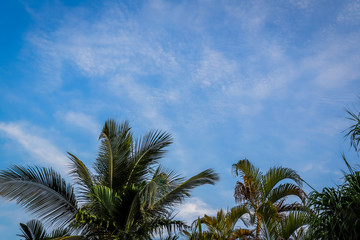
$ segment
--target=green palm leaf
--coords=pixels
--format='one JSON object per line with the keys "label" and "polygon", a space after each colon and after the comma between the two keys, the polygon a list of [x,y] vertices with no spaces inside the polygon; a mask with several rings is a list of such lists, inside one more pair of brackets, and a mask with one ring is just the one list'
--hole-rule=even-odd
{"label": "green palm leaf", "polygon": [[206,184],[210,184],[213,185],[219,179],[218,175],[212,169],[208,169],[204,171],[175,186],[154,203],[153,208],[156,209],[162,209],[166,208],[171,207],[182,202],[184,198],[190,196],[190,191],[196,187]]}
{"label": "green palm leaf", "polygon": [[307,225],[310,223],[310,215],[306,212],[290,212],[280,223],[278,227],[278,236],[280,236],[285,239],[289,239],[298,229]]}
{"label": "green palm leaf", "polygon": [[130,171],[129,160],[131,152],[132,144],[132,135],[130,131],[131,129],[128,122],[124,121],[122,124],[118,124],[116,121],[109,119],[105,123],[102,131],[99,138],[101,141],[98,156],[95,163],[95,169],[97,173],[97,178],[100,184],[103,184],[111,188],[118,190],[123,186],[127,179],[127,177]]}
{"label": "green palm leaf", "polygon": [[274,167],[269,169],[265,175],[263,176],[263,180],[262,180],[264,188],[264,197],[266,198],[267,196],[271,191],[280,181],[289,179],[292,180],[297,183],[297,185],[301,187],[302,185],[302,180],[295,170],[289,168],[279,167]]}
{"label": "green palm leaf", "polygon": [[285,184],[281,184],[277,187],[271,190],[268,195],[267,199],[272,202],[274,203],[286,197],[291,195],[299,197],[302,202],[305,203],[306,198],[306,194],[305,193],[299,186],[289,183],[283,183]]}
{"label": "green palm leaf", "polygon": [[354,146],[355,151],[359,151],[360,149],[358,148],[360,143],[360,113],[356,114],[355,112],[351,112],[350,110],[346,109],[346,111],[350,116],[347,118],[353,122],[355,123],[347,129],[348,131],[346,135],[345,136],[350,138],[350,143],[353,148]]}
{"label": "green palm leaf", "polygon": [[24,240],[44,240],[47,238],[47,234],[41,222],[37,220],[30,220],[32,221],[28,221],[26,224],[20,223],[21,231],[22,231],[22,235],[17,235],[26,239]]}
{"label": "green palm leaf", "polygon": [[5,198],[11,200],[16,200],[18,204],[23,206],[40,218],[51,223],[66,224],[72,220],[77,209],[77,204],[74,193],[73,187],[69,184],[56,172],[50,168],[31,167],[27,168],[15,165],[7,170],[0,170],[0,195]]}
{"label": "green palm leaf", "polygon": [[135,141],[132,157],[130,161],[130,166],[131,170],[129,174],[127,179],[126,186],[132,183],[137,183],[145,180],[149,173],[150,168],[155,164],[158,163],[158,159],[160,159],[166,152],[165,148],[173,142],[173,139],[171,135],[165,132],[159,131],[151,131],[143,137]]}
{"label": "green palm leaf", "polygon": [[70,175],[74,177],[72,178],[76,181],[75,182],[79,187],[78,191],[79,195],[78,197],[79,201],[88,202],[89,200],[89,196],[94,185],[92,177],[90,172],[83,162],[78,159],[77,157],[72,154],[68,152],[69,158],[71,161],[71,168]]}

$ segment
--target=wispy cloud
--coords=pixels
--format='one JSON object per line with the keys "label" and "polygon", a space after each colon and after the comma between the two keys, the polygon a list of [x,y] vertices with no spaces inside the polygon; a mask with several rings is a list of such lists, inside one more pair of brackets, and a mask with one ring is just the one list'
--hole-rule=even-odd
{"label": "wispy cloud", "polygon": [[45,164],[49,166],[54,166],[56,170],[66,171],[68,163],[66,159],[65,154],[60,150],[49,140],[43,137],[38,136],[28,130],[29,126],[25,124],[13,123],[8,123],[0,122],[0,130],[7,135],[4,135],[16,142],[25,150],[31,155],[34,160],[41,164]]}
{"label": "wispy cloud", "polygon": [[[80,90],[84,99],[94,97],[87,92],[98,93],[98,101],[104,104],[106,110],[97,111],[112,116],[116,112],[145,128],[161,128],[172,132],[177,138],[176,152],[182,152],[185,157],[197,156],[196,150],[217,145],[217,139],[242,139],[233,141],[242,146],[254,140],[253,145],[262,144],[268,146],[268,153],[272,152],[276,141],[282,142],[280,148],[288,151],[308,147],[313,134],[321,134],[334,137],[338,132],[338,127],[325,131],[328,126],[337,121],[335,115],[322,116],[321,110],[324,106],[319,99],[332,98],[332,110],[337,111],[340,103],[332,97],[349,92],[348,87],[355,87],[360,75],[358,68],[359,62],[358,34],[340,30],[341,21],[317,21],[317,14],[322,14],[321,3],[304,0],[275,2],[259,1],[237,1],[222,3],[215,1],[199,1],[183,2],[151,1],[138,5],[135,10],[126,5],[109,1],[99,5],[96,9],[80,7],[73,9],[59,9],[60,16],[50,30],[43,17],[36,18],[36,26],[27,35],[39,66],[43,67],[43,79],[40,85],[51,85],[52,90],[69,91],[67,74],[81,75],[81,87],[86,84],[86,90]],[[71,111],[65,113],[62,119],[81,128],[82,122],[96,129],[95,125],[80,108],[89,106],[85,99],[76,109],[68,106]],[[335,19],[346,8],[330,11]],[[200,148],[189,150],[195,144]],[[216,132],[217,128],[222,129],[223,133]],[[261,138],[265,135],[270,137],[265,140]],[[211,156],[221,156],[211,152]]]}
{"label": "wispy cloud", "polygon": [[188,224],[190,224],[199,217],[201,217],[205,214],[211,216],[216,214],[216,210],[212,208],[202,200],[199,198],[192,197],[194,198],[192,198],[188,200],[179,207],[179,211],[177,215],[177,218],[184,221]]}
{"label": "wispy cloud", "polygon": [[90,132],[95,135],[99,134],[101,130],[101,125],[96,122],[91,116],[80,112],[76,112],[71,111],[64,113],[57,113],[56,115],[62,118],[69,124],[83,129]]}

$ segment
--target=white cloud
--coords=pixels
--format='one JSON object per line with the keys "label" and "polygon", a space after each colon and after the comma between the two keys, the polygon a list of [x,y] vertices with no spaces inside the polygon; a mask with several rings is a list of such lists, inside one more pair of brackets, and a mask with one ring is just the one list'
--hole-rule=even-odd
{"label": "white cloud", "polygon": [[357,24],[359,22],[360,18],[360,2],[359,0],[355,0],[353,1],[349,1],[349,2],[339,14],[338,13],[337,20],[340,22],[348,22]]}
{"label": "white cloud", "polygon": [[82,128],[96,135],[97,134],[101,131],[101,127],[98,123],[94,121],[92,117],[86,114],[78,112],[73,112],[71,111],[64,114],[64,115],[61,113],[56,114],[59,116],[63,116],[64,120],[68,123],[75,126]]}
{"label": "white cloud", "polygon": [[198,68],[195,74],[194,79],[201,83],[202,87],[209,87],[223,89],[227,84],[238,80],[239,77],[238,68],[236,61],[226,58],[221,52],[210,49],[204,49],[204,52]]}
{"label": "white cloud", "polygon": [[310,162],[306,164],[305,165],[301,170],[301,171],[308,172],[308,171],[321,173],[324,174],[333,174],[339,176],[341,175],[341,172],[337,170],[333,170],[328,166],[330,166],[330,162],[328,161],[320,161],[315,162]]}
{"label": "white cloud", "polygon": [[360,35],[359,34],[343,35],[335,35],[331,32],[326,34],[326,40],[319,39],[319,42],[315,42],[311,47],[313,53],[308,54],[308,56],[303,59],[303,66],[299,68],[299,71],[314,76],[314,82],[320,87],[324,89],[328,89],[341,88],[360,78],[360,70],[358,67],[360,63],[360,58],[358,57],[360,53],[358,43]]}
{"label": "white cloud", "polygon": [[176,217],[181,220],[185,221],[188,224],[190,224],[199,217],[201,217],[205,214],[210,215],[210,216],[215,215],[217,211],[211,207],[199,198],[193,197],[192,198],[188,200],[178,208],[180,210],[179,211]]}
{"label": "white cloud", "polygon": [[4,132],[7,137],[17,142],[36,160],[40,163],[44,163],[51,166],[60,171],[65,172],[67,168],[68,162],[65,154],[61,151],[52,143],[47,139],[33,134],[29,132],[29,126],[22,124],[12,123],[8,123],[0,122],[0,131]]}

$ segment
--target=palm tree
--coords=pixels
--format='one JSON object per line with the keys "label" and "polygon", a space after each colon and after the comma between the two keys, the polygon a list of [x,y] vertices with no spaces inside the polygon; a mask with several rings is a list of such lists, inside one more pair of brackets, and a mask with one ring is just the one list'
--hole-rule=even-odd
{"label": "palm tree", "polygon": [[183,222],[174,220],[173,207],[182,202],[185,198],[190,196],[190,191],[198,186],[206,184],[213,184],[218,180],[218,176],[213,170],[208,169],[188,179],[179,176],[172,170],[166,170],[160,166],[159,161],[164,155],[167,147],[171,144],[173,140],[170,134],[160,131],[151,131],[140,138],[134,138],[129,125],[126,121],[120,124],[112,120],[106,121],[99,138],[100,142],[99,152],[95,162],[95,172],[90,171],[75,155],[68,153],[71,161],[71,170],[70,174],[74,181],[76,188],[65,180],[61,175],[51,168],[13,166],[6,170],[0,171],[0,196],[16,202],[29,210],[47,224],[68,227],[88,239],[150,239],[153,233],[161,233],[165,230],[172,231],[184,226]]}
{"label": "palm tree", "polygon": [[[303,181],[295,171],[289,168],[279,167],[270,168],[264,175],[260,170],[250,163],[246,158],[233,165],[233,169],[234,175],[242,178],[242,182],[238,181],[236,184],[234,197],[237,202],[248,208],[251,215],[251,222],[256,225],[255,236],[258,239],[262,230],[264,234],[271,234],[267,226],[273,225],[273,222],[277,222],[284,218],[289,211],[300,210],[304,210],[306,196],[305,192],[301,189]],[[298,197],[301,201],[301,203],[287,203],[285,198],[291,195]],[[284,180],[291,180],[295,183],[280,183]]]}
{"label": "palm tree", "polygon": [[[246,229],[240,228],[237,224],[240,219],[246,226],[248,222],[244,219],[244,215],[249,214],[248,209],[243,206],[236,206],[226,212],[222,209],[217,212],[216,216],[213,217],[206,215],[194,223],[198,225],[200,223],[205,225],[206,229],[205,231],[194,231],[193,236],[200,235],[203,239],[220,240],[226,240],[245,239],[249,236],[253,236],[253,231]],[[188,232],[184,231],[185,234],[191,239],[192,235]]]}
{"label": "palm tree", "polygon": [[51,233],[47,233],[42,223],[38,220],[30,220],[32,221],[28,221],[25,225],[24,223],[20,223],[22,234],[16,235],[24,238],[24,240],[59,240],[63,239],[72,240],[81,240],[81,238],[80,237],[70,236],[70,229],[64,228],[58,228],[54,229]]}

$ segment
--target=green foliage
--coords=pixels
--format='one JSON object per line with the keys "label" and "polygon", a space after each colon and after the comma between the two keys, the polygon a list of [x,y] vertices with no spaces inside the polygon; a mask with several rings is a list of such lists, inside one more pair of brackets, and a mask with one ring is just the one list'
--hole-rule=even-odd
{"label": "green foliage", "polygon": [[38,217],[50,223],[64,226],[72,220],[78,208],[73,186],[67,182],[60,176],[61,175],[50,168],[34,167],[24,167],[15,165],[6,170],[0,170],[0,196],[1,196],[11,201],[15,200],[18,204],[23,206],[33,212]]}
{"label": "green foliage", "polygon": [[[348,173],[344,172],[344,183],[336,187],[324,188],[321,192],[315,191],[312,192],[309,197],[310,202],[315,212],[309,230],[310,235],[314,239],[360,239],[360,172],[357,170],[352,168],[343,155],[343,159],[348,168]],[[357,113],[346,110],[349,115],[348,119],[354,123],[347,130],[346,136],[350,138],[350,146],[354,147],[355,151],[359,152],[360,134],[360,113]]]}
{"label": "green foliage", "polygon": [[346,130],[348,130],[347,134],[345,136],[350,138],[350,144],[353,148],[354,146],[355,151],[359,151],[360,137],[360,112],[356,114],[355,112],[351,112],[351,111],[347,109],[346,112],[347,112],[349,116],[348,119],[352,121],[354,123]]}
{"label": "green foliage", "polygon": [[[256,238],[260,237],[261,232],[265,235],[275,238],[279,237],[281,225],[279,225],[280,222],[289,217],[289,212],[306,210],[305,204],[306,196],[305,192],[302,189],[302,180],[296,172],[290,168],[276,167],[271,168],[264,174],[246,159],[244,159],[233,165],[234,175],[242,178],[242,182],[238,181],[235,188],[235,199],[238,203],[243,205],[248,208],[251,214],[251,223],[255,225],[255,234]],[[288,203],[285,201],[288,196],[296,196],[301,202]],[[293,231],[295,231],[302,226],[298,220],[299,225],[296,228],[292,227]],[[281,183],[285,180],[291,180],[295,183]]]}
{"label": "green foliage", "polygon": [[[22,234],[17,236],[23,237],[26,240],[54,240],[67,239],[69,238],[70,230],[66,228],[60,228],[54,229],[51,233],[47,233],[43,225],[40,221],[36,220],[32,220],[26,223],[27,224],[20,223]],[[82,238],[78,237],[76,238],[79,240]]]}
{"label": "green foliage", "polygon": [[207,230],[202,233],[205,239],[215,239],[219,240],[226,239],[240,239],[249,236],[253,236],[253,231],[246,229],[240,228],[237,224],[240,219],[247,226],[247,221],[243,217],[248,214],[249,214],[249,210],[244,206],[236,206],[229,211],[225,213],[222,209],[218,211],[216,216],[212,217],[205,215],[200,221],[205,225]]}
{"label": "green foliage", "polygon": [[359,231],[360,227],[360,172],[355,170],[349,166],[345,158],[344,159],[349,169],[349,173],[344,173],[344,183],[336,188],[325,188],[320,192],[315,191],[310,194],[309,198],[316,213],[312,220],[310,231],[314,239],[360,239],[360,233]]}
{"label": "green foliage", "polygon": [[164,230],[170,232],[181,229],[186,225],[180,221],[174,221],[173,208],[189,196],[192,189],[205,184],[214,184],[218,179],[218,175],[211,169],[206,170],[188,179],[179,176],[172,170],[163,169],[158,162],[166,154],[166,149],[173,141],[171,135],[160,130],[152,131],[139,138],[134,138],[128,122],[119,123],[108,119],[105,123],[99,138],[100,142],[99,152],[94,165],[95,173],[91,172],[79,158],[69,152],[71,164],[70,174],[74,181],[76,188],[64,180],[60,175],[50,168],[12,166],[7,170],[0,171],[0,196],[16,202],[33,212],[36,216],[50,224],[68,226],[74,231],[80,232],[85,239],[150,239],[153,234],[162,234]]}

